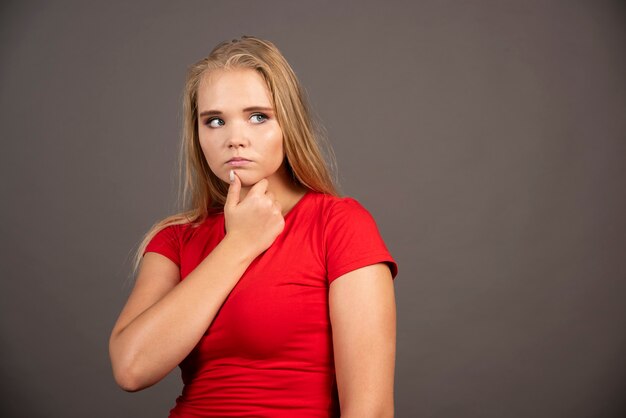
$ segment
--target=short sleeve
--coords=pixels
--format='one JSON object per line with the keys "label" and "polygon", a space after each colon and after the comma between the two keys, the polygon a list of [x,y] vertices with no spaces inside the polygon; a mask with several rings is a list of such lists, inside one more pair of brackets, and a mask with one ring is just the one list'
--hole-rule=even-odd
{"label": "short sleeve", "polygon": [[155,252],[163,255],[167,257],[175,263],[180,269],[180,242],[178,234],[179,229],[177,225],[170,225],[157,232],[147,245],[144,251],[143,256],[147,252]]}
{"label": "short sleeve", "polygon": [[345,197],[339,200],[330,208],[324,234],[326,249],[326,264],[328,281],[329,285],[337,278],[348,272],[368,265],[384,262],[390,267],[392,279],[396,277],[398,270],[397,265],[388,250],[379,232],[376,222],[370,213],[356,199]]}

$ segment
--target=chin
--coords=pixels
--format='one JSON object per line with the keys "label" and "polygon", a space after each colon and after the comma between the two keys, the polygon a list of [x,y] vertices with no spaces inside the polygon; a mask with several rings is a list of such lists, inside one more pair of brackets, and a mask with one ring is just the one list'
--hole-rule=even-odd
{"label": "chin", "polygon": [[261,178],[245,169],[238,169],[240,170],[235,169],[235,171],[241,182],[241,186],[244,187],[250,187],[257,183],[257,182],[261,180]]}

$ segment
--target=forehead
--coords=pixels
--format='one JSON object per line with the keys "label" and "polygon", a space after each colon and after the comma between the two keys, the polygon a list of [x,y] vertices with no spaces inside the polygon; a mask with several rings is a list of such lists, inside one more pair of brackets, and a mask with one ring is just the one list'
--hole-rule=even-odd
{"label": "forehead", "polygon": [[224,110],[242,108],[254,106],[261,106],[272,107],[269,91],[262,76],[256,71],[252,69],[221,69],[211,71],[204,75],[201,80],[198,87],[198,109],[200,112],[211,109],[220,110]]}

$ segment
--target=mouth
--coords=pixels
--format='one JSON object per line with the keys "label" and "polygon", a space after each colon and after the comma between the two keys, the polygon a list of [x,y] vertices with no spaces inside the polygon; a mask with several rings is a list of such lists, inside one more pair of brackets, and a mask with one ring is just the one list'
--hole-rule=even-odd
{"label": "mouth", "polygon": [[227,165],[232,166],[243,166],[248,164],[252,162],[251,161],[247,159],[238,157],[234,158],[233,158],[226,162]]}

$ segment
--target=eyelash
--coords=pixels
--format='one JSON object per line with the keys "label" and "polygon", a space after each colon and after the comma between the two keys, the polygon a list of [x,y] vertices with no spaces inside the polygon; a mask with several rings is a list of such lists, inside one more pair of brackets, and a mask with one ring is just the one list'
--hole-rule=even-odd
{"label": "eyelash", "polygon": [[[251,116],[251,117],[255,117],[260,116],[264,118],[264,120],[268,120],[270,118],[266,115],[261,113],[256,113],[252,115]],[[207,126],[209,126],[212,121],[220,118],[214,117],[208,119],[203,123]],[[264,122],[260,122],[258,124],[262,123]]]}

